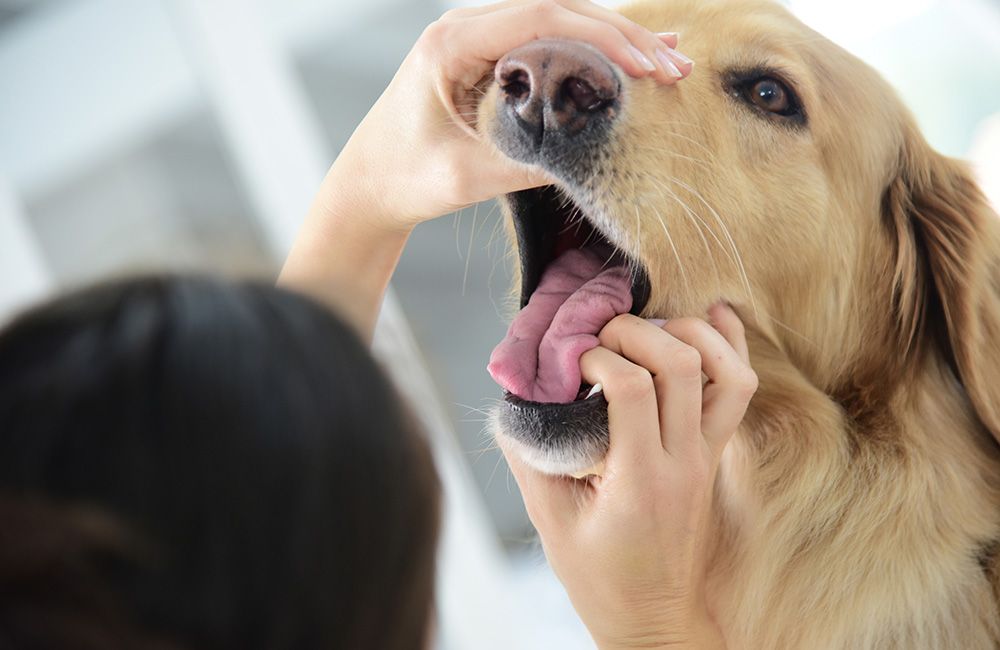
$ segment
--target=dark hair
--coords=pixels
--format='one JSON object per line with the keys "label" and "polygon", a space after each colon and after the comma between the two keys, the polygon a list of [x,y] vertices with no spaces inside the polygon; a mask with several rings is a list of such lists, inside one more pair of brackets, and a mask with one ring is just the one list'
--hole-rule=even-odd
{"label": "dark hair", "polygon": [[96,287],[57,300],[16,319],[0,336],[0,647],[6,648],[405,649],[425,647],[432,609],[435,551],[439,518],[439,486],[428,446],[388,381],[352,330],[322,307],[301,296],[265,285],[225,283],[206,278],[149,278]]}

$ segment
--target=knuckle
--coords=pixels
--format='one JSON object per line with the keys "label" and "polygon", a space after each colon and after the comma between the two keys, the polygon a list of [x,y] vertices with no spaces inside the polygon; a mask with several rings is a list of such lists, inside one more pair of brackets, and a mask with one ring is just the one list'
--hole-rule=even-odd
{"label": "knuckle", "polygon": [[597,27],[599,38],[609,45],[625,44],[629,42],[629,38],[619,29],[611,24],[602,22]]}
{"label": "knuckle", "polygon": [[702,370],[702,359],[700,353],[695,348],[682,344],[677,346],[669,353],[668,362],[668,367],[671,373],[684,378],[700,377]]}
{"label": "knuckle", "polygon": [[456,20],[460,18],[464,17],[466,10],[462,8],[452,8],[445,12],[439,17],[438,22],[448,22]]}
{"label": "knuckle", "polygon": [[531,11],[537,16],[545,18],[550,18],[563,8],[556,0],[537,0],[531,7]]}
{"label": "knuckle", "polygon": [[455,10],[451,10],[443,15],[437,20],[429,24],[424,30],[418,40],[418,45],[427,48],[436,49],[443,45],[448,39],[448,35],[456,18],[455,16],[448,16]]}
{"label": "knuckle", "polygon": [[675,332],[683,334],[696,332],[698,330],[709,326],[704,320],[693,317],[682,317],[670,321],[668,327]]}
{"label": "knuckle", "polygon": [[737,371],[734,384],[742,396],[748,399],[755,394],[759,385],[759,379],[755,371],[751,368],[747,366],[743,366]]}
{"label": "knuckle", "polygon": [[619,30],[622,33],[633,42],[637,43],[648,39],[650,32],[646,29],[638,24],[630,20],[625,20]]}
{"label": "knuckle", "polygon": [[617,396],[635,399],[648,396],[654,392],[654,386],[651,374],[643,368],[637,366],[626,370],[620,370],[610,377],[608,382]]}
{"label": "knuckle", "polygon": [[626,313],[617,316],[611,319],[601,330],[598,335],[599,340],[604,344],[617,335],[624,331],[623,328],[630,324],[631,320],[636,317]]}
{"label": "knuckle", "polygon": [[644,320],[630,313],[626,312],[615,317],[612,321],[619,324],[619,326],[634,325],[641,324]]}

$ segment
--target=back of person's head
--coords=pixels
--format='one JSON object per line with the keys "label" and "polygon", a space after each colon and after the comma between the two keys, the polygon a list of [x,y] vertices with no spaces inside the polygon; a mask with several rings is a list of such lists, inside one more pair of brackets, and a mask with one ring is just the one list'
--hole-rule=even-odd
{"label": "back of person's head", "polygon": [[192,278],[133,280],[78,292],[23,315],[0,334],[0,647],[22,649],[174,648],[183,650],[264,649],[413,649],[425,646],[432,606],[439,489],[428,446],[380,370],[353,332],[325,309],[298,295],[268,287]]}

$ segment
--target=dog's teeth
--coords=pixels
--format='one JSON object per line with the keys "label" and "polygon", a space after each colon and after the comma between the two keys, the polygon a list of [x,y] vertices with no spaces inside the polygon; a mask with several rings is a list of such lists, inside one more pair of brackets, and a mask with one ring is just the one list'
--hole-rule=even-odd
{"label": "dog's teeth", "polygon": [[599,383],[593,386],[584,399],[588,399],[598,393],[602,392],[603,388],[601,384]]}

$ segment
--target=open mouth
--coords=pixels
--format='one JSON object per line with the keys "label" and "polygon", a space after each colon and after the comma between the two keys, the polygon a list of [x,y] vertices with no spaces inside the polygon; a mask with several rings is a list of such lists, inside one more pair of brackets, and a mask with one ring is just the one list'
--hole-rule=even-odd
{"label": "open mouth", "polygon": [[623,313],[640,314],[650,297],[649,277],[642,264],[625,254],[586,217],[586,212],[553,185],[509,195],[519,247],[522,279],[521,310],[511,324],[506,337],[494,350],[489,367],[491,375],[504,390],[507,402],[520,409],[545,406],[548,412],[554,407],[581,402],[605,403],[603,397],[581,378],[579,364],[580,356],[600,343],[596,336],[610,320]]}

